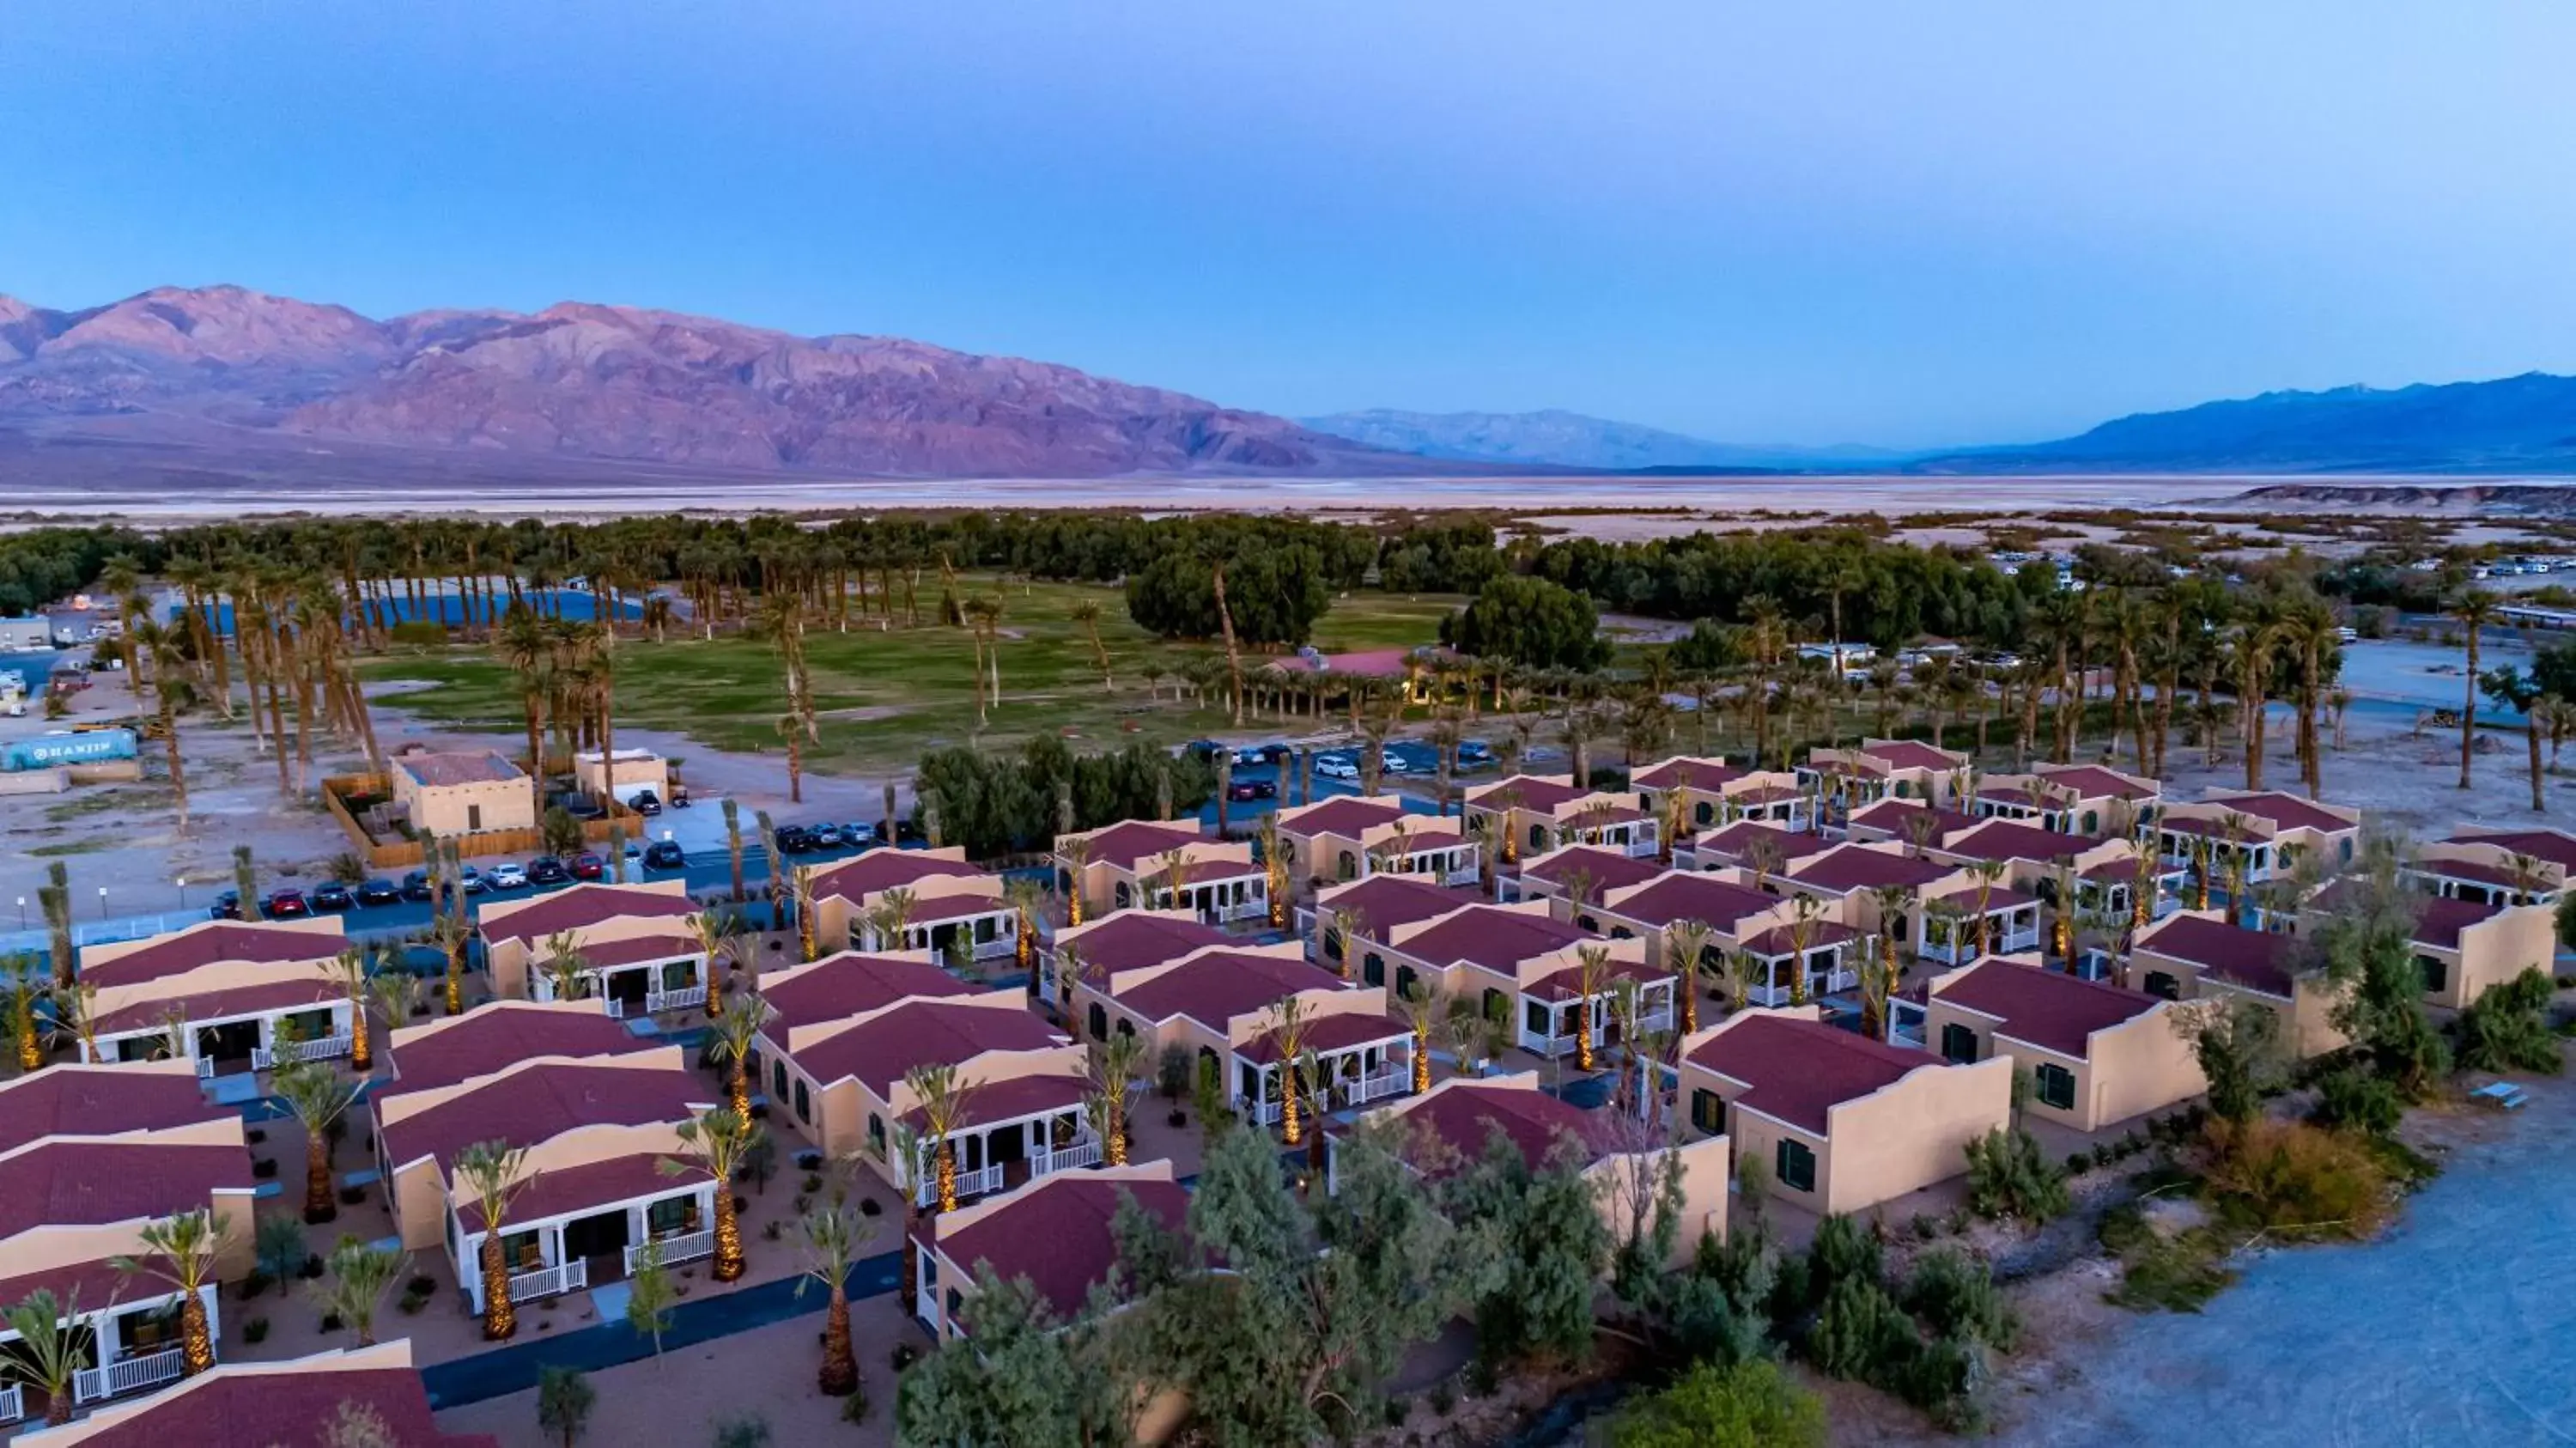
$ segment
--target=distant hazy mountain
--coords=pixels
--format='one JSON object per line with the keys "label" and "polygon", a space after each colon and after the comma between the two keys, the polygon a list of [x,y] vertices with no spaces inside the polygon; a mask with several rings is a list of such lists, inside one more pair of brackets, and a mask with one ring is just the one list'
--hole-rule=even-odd
{"label": "distant hazy mountain", "polygon": [[1388,409],[1377,409],[1298,419],[1305,427],[1374,447],[1435,459],[1608,471],[1655,469],[1799,467],[1882,464],[1896,455],[1864,449],[1724,444],[1658,429],[1558,410],[1517,413],[1425,413]]}
{"label": "distant hazy mountain", "polygon": [[2096,471],[2402,472],[2576,471],[2576,378],[2531,373],[2499,380],[2381,389],[2354,386],[2319,392],[2283,391],[2110,421],[2076,437],[2048,443],[1972,450],[1916,460],[1911,467],[1923,471]]}
{"label": "distant hazy mountain", "polygon": [[1420,462],[1311,431],[1287,420],[1034,361],[960,353],[905,339],[847,335],[803,337],[718,320],[623,307],[563,303],[540,312],[434,311],[375,321],[348,310],[224,286],[156,289],[103,307],[58,312],[0,296],[0,442],[42,440],[58,455],[110,445],[179,451],[218,467],[237,454],[314,452],[321,444],[350,444],[509,463],[651,463],[730,472],[1043,477],[1149,472],[1380,473],[1420,469]]}

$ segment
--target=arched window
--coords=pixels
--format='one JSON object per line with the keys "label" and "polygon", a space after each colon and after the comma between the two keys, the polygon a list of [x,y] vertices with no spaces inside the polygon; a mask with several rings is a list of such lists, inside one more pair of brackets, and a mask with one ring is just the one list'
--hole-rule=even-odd
{"label": "arched window", "polygon": [[872,1153],[882,1159],[887,1148],[886,1130],[883,1118],[871,1112],[867,1125],[867,1141],[869,1149]]}
{"label": "arched window", "polygon": [[1060,868],[1057,873],[1057,893],[1062,896],[1070,897],[1074,890],[1074,884],[1072,872],[1068,869]]}
{"label": "arched window", "polygon": [[1356,876],[1358,868],[1356,859],[1352,851],[1346,850],[1339,852],[1336,867],[1338,879],[1349,880]]}
{"label": "arched window", "polygon": [[1417,972],[1409,965],[1399,965],[1396,975],[1396,992],[1399,998],[1410,999],[1416,988],[1419,978]]}
{"label": "arched window", "polygon": [[809,1093],[805,1081],[799,1080],[794,1083],[793,1092],[793,1103],[796,1114],[800,1121],[810,1124],[812,1119]]}
{"label": "arched window", "polygon": [[789,1093],[789,1077],[784,1060],[772,1062],[773,1089],[771,1094],[778,1098],[785,1098]]}
{"label": "arched window", "polygon": [[1694,815],[1696,823],[1703,826],[1713,823],[1715,818],[1715,807],[1711,802],[1704,800],[1696,805]]}
{"label": "arched window", "polygon": [[1895,782],[1894,789],[1895,796],[1900,799],[1912,797],[1913,787],[1909,781],[1900,780]]}
{"label": "arched window", "polygon": [[1109,1035],[1105,1009],[1097,1000],[1089,1005],[1087,1019],[1089,1032],[1095,1039],[1105,1041]]}
{"label": "arched window", "polygon": [[2175,977],[2169,973],[2161,971],[2152,971],[2145,976],[2143,986],[2145,993],[2172,1001],[2179,998],[2178,985]]}
{"label": "arched window", "polygon": [[1122,881],[1116,883],[1113,894],[1115,908],[1125,909],[1133,902],[1133,892],[1128,882]]}
{"label": "arched window", "polygon": [[1133,1022],[1126,1018],[1122,1018],[1117,1022],[1116,1029],[1119,1036],[1132,1038],[1135,1034]]}
{"label": "arched window", "polygon": [[1546,826],[1533,824],[1530,828],[1528,838],[1531,852],[1545,852],[1548,838]]}
{"label": "arched window", "polygon": [[2083,814],[2082,832],[2088,836],[2097,833],[2099,828],[2099,812],[2095,810],[2088,810]]}
{"label": "arched window", "polygon": [[1635,933],[1626,926],[1613,927],[1609,933],[1611,939],[1617,939],[1621,940],[1633,938]]}

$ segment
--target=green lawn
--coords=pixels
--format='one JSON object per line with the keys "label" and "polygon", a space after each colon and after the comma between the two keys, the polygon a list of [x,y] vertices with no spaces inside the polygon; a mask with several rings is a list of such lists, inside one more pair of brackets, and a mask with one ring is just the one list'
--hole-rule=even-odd
{"label": "green lawn", "polygon": [[[1064,731],[1096,748],[1136,739],[1171,744],[1223,726],[1220,710],[1195,708],[1168,687],[1148,698],[1147,672],[1216,651],[1212,645],[1160,641],[1131,623],[1118,590],[1072,585],[978,580],[969,589],[1002,599],[1001,699],[980,736],[986,745],[1009,745],[1040,731]],[[964,629],[932,626],[881,632],[872,625],[845,633],[814,629],[806,641],[819,709],[820,740],[806,750],[808,767],[849,774],[907,769],[929,748],[975,739],[971,641]],[[676,732],[728,752],[783,754],[775,724],[786,705],[777,655],[758,639],[673,639],[662,644],[627,639],[618,645],[618,723]],[[362,666],[370,680],[425,680],[434,687],[404,694],[396,705],[437,721],[515,733],[523,726],[515,676],[479,646],[397,653]],[[1338,600],[1316,631],[1318,646],[1333,650],[1433,643],[1440,618],[1460,601],[1441,597],[1406,598],[1363,592]],[[1101,604],[1100,628],[1119,688],[1107,693],[1073,605],[1085,597]]]}

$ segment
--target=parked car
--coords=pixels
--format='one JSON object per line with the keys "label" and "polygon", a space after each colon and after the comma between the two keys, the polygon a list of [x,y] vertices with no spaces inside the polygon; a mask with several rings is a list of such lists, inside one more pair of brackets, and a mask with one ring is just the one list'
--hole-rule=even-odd
{"label": "parked car", "polygon": [[1401,756],[1389,749],[1381,752],[1381,771],[1387,774],[1402,774],[1412,772],[1412,765]]}
{"label": "parked car", "polygon": [[645,790],[633,795],[628,801],[628,806],[641,816],[649,817],[658,816],[662,811],[663,806],[657,795],[652,790]]}
{"label": "parked car", "polygon": [[1239,767],[1260,766],[1270,762],[1269,755],[1262,746],[1247,746],[1233,751],[1232,762]]}
{"label": "parked car", "polygon": [[607,863],[599,854],[589,851],[584,851],[574,856],[570,866],[571,875],[575,880],[594,881],[604,878]]}
{"label": "parked car", "polygon": [[1356,779],[1360,772],[1356,762],[1346,756],[1336,755],[1323,755],[1316,758],[1314,765],[1315,772],[1327,778],[1340,779]]}
{"label": "parked car", "polygon": [[460,882],[463,893],[469,896],[484,894],[489,887],[485,878],[478,868],[472,865],[466,865],[461,868]]}
{"label": "parked car", "polygon": [[313,912],[302,890],[290,888],[282,888],[271,892],[262,902],[261,907],[264,917],[272,919],[288,919],[308,916]]}
{"label": "parked car", "polygon": [[335,881],[321,884],[313,891],[310,901],[312,909],[317,912],[337,913],[352,909],[356,903],[349,886]]}
{"label": "parked car", "polygon": [[775,847],[781,854],[792,855],[811,852],[818,847],[811,832],[803,826],[785,825],[777,828],[774,834]]}
{"label": "parked car", "polygon": [[839,825],[826,822],[807,827],[807,832],[812,840],[815,848],[837,848],[846,843]]}
{"label": "parked car", "polygon": [[527,870],[517,863],[502,863],[494,867],[484,878],[491,889],[500,890],[526,888],[530,882]]}
{"label": "parked car", "polygon": [[647,869],[679,869],[685,866],[685,854],[675,840],[654,841],[644,852],[643,863]]}
{"label": "parked car", "polygon": [[209,918],[218,920],[227,919],[241,919],[240,898],[237,890],[226,890],[219,893],[209,909]]}
{"label": "parked car", "polygon": [[1228,790],[1228,800],[1241,802],[1271,799],[1277,796],[1276,784],[1266,780],[1247,780],[1232,783]]}
{"label": "parked car", "polygon": [[1468,740],[1458,745],[1457,762],[1460,768],[1477,768],[1493,764],[1496,758],[1490,747],[1482,741]]}
{"label": "parked car", "polygon": [[847,823],[840,826],[847,844],[861,848],[886,843],[878,826],[864,823]]}
{"label": "parked car", "polygon": [[428,902],[434,898],[426,871],[415,870],[407,873],[403,879],[400,892],[403,899],[416,902]]}
{"label": "parked car", "polygon": [[355,894],[357,904],[363,907],[375,907],[397,903],[402,897],[401,892],[394,882],[380,878],[371,878],[361,883],[357,888]]}
{"label": "parked car", "polygon": [[553,856],[540,856],[530,861],[527,868],[528,880],[535,885],[553,885],[565,883],[570,877],[570,873],[563,861]]}

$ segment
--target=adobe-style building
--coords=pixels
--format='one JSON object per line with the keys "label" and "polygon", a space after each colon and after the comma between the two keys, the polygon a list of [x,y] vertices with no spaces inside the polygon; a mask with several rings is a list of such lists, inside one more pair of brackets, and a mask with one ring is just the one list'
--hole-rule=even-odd
{"label": "adobe-style building", "polygon": [[2013,1064],[1998,1056],[1968,1066],[1824,1025],[1813,1005],[1739,1012],[1680,1043],[1677,1091],[1697,1135],[1727,1137],[1737,1156],[1765,1163],[1771,1195],[1822,1215],[1863,1210],[1964,1173],[1968,1143],[2011,1124]]}
{"label": "adobe-style building", "polygon": [[1575,843],[1526,859],[1516,872],[1496,878],[1497,898],[1505,903],[1535,899],[1563,899],[1579,888],[1588,902],[1596,902],[1609,892],[1661,876],[1667,868],[1653,857],[1630,854],[1624,850]]}
{"label": "adobe-style building", "polygon": [[[1834,916],[1864,935],[1891,934],[1904,957],[1914,955],[1925,940],[1926,917],[1936,901],[1973,911],[1977,880],[1962,866],[1913,854],[1890,842],[1844,843],[1799,861],[1777,882],[1784,893],[1807,896],[1833,905]],[[1880,891],[1903,892],[1904,908],[1893,913],[1882,906]],[[2008,912],[1999,924],[2010,924]]]}
{"label": "adobe-style building", "polygon": [[[1595,1207],[1615,1239],[1625,1232],[1634,1192],[1654,1189],[1660,1159],[1669,1153],[1679,1158],[1682,1195],[1672,1261],[1687,1261],[1704,1235],[1723,1241],[1726,1232],[1731,1159],[1729,1140],[1721,1134],[1668,1144],[1650,1128],[1647,1140],[1625,1139],[1611,1109],[1585,1110],[1543,1091],[1535,1070],[1480,1078],[1456,1077],[1436,1083],[1430,1091],[1363,1114],[1358,1124],[1398,1128],[1403,1143],[1398,1153],[1425,1179],[1437,1180],[1476,1164],[1499,1133],[1534,1171],[1562,1149],[1578,1153],[1584,1177],[1593,1185]],[[1341,1149],[1349,1132],[1331,1133],[1327,1186],[1338,1188]]]}
{"label": "adobe-style building", "polygon": [[[252,1265],[252,1212],[256,1190],[242,1119],[235,1109],[208,1104],[188,1062],[171,1060],[120,1066],[64,1064],[0,1083],[0,1301],[14,1306],[40,1290],[51,1290],[95,1336],[94,1355],[73,1383],[75,1404],[87,1405],[160,1388],[182,1377],[183,1359],[176,1325],[182,1294],[154,1276],[129,1277],[115,1266],[118,1257],[150,1258],[140,1234],[154,1223],[195,1212],[208,1212],[219,1231],[216,1274],[198,1295],[220,1342],[220,1285],[247,1275]],[[12,1384],[0,1386],[0,1422],[43,1411]],[[17,1333],[0,1323],[0,1354],[8,1353]]]}
{"label": "adobe-style building", "polygon": [[[909,954],[936,964],[952,958],[962,939],[968,958],[977,961],[1011,955],[1017,950],[1018,912],[1005,898],[1002,879],[966,861],[962,846],[933,850],[874,849],[816,871],[811,887],[817,948],[826,952],[849,950],[888,955]],[[908,902],[900,939],[884,939],[872,914],[886,905],[898,890]]]}
{"label": "adobe-style building", "polygon": [[[2489,990],[2535,968],[2553,975],[2557,946],[2555,908],[2546,904],[2509,905],[2500,902],[2436,896],[2421,900],[2410,936],[2415,964],[2422,975],[2426,1004],[2456,1010],[2474,1002]],[[2334,913],[2344,887],[2330,884],[2301,915],[2300,930],[2306,934]]]}
{"label": "adobe-style building", "polygon": [[2160,853],[2169,865],[2183,868],[2205,852],[2213,852],[2212,879],[2223,883],[2228,874],[2223,853],[2231,849],[2242,857],[2242,880],[2249,887],[2288,875],[2300,857],[2320,861],[2328,873],[2338,872],[2353,863],[2360,839],[2360,811],[2270,791],[2256,792],[2213,790],[2197,801],[2166,801],[2153,823]]}
{"label": "adobe-style building", "polygon": [[980,1270],[989,1269],[999,1281],[1027,1278],[1060,1321],[1077,1321],[1089,1310],[1093,1287],[1108,1280],[1118,1261],[1114,1224],[1123,1199],[1130,1198],[1174,1232],[1186,1232],[1188,1196],[1166,1159],[1039,1178],[1004,1194],[922,1218],[912,1227],[920,1261],[912,1314],[941,1341],[969,1337]]}
{"label": "adobe-style building", "polygon": [[1462,810],[1467,832],[1496,850],[1496,868],[1576,843],[1597,845],[1639,855],[1659,854],[1659,824],[1630,794],[1581,788],[1569,778],[1521,774],[1468,789]]}
{"label": "adobe-style building", "polygon": [[[107,1061],[145,1061],[178,1053],[203,1077],[267,1070],[284,1061],[342,1057],[352,1049],[350,1006],[344,985],[325,972],[350,943],[337,916],[276,921],[209,920],[166,935],[86,946],[79,950],[79,977],[97,990],[92,1004],[96,1058]],[[84,1039],[79,1053],[90,1060],[92,1044]]]}
{"label": "adobe-style building", "polygon": [[541,1002],[503,998],[485,1002],[459,1016],[438,1018],[396,1028],[383,1048],[390,1070],[369,1092],[373,1104],[407,1092],[441,1088],[500,1072],[518,1063],[542,1057],[581,1059],[664,1049],[656,1038],[637,1036],[597,998]]}
{"label": "adobe-style building", "polygon": [[1387,872],[1417,877],[1435,885],[1472,885],[1480,878],[1480,847],[1447,819],[1408,815],[1399,796],[1339,796],[1279,811],[1277,818],[1283,852],[1292,881],[1305,893]]}
{"label": "adobe-style building", "polygon": [[1850,812],[1844,824],[1847,839],[1859,842],[1894,842],[1918,853],[1946,835],[1973,829],[1982,822],[1976,815],[1952,809],[1938,808],[1907,800],[1888,798]]}
{"label": "adobe-style building", "polygon": [[1666,800],[1675,793],[1681,795],[1684,832],[1692,834],[1722,828],[1739,820],[1769,821],[1798,832],[1811,827],[1806,810],[1806,795],[1792,772],[1734,767],[1719,758],[1675,757],[1637,773],[1631,778],[1643,808],[1660,820],[1666,819]]}
{"label": "adobe-style building", "polygon": [[2034,958],[1990,958],[1928,980],[1917,1045],[1928,1045],[1945,1059],[1961,1065],[2004,1056],[2032,1081],[2027,1110],[2080,1132],[2093,1132],[2202,1094],[2208,1089],[2192,1044],[2178,1027],[2175,1003],[2157,996],[2042,968]]}
{"label": "adobe-style building", "polygon": [[1612,941],[1643,940],[1646,961],[1670,968],[1673,927],[1688,921],[1709,926],[1714,934],[1702,950],[1702,964],[1721,980],[1726,956],[1739,951],[1756,961],[1755,982],[1747,988],[1746,1000],[1758,1005],[1783,1005],[1848,989],[1858,984],[1855,954],[1862,941],[1841,906],[1801,905],[1794,899],[1751,889],[1740,870],[1726,876],[1675,871],[1611,892],[1596,906],[1579,910],[1559,901],[1559,912],[1578,928],[1605,932]]}
{"label": "adobe-style building", "polygon": [[487,1435],[444,1433],[437,1425],[407,1338],[359,1348],[334,1349],[286,1361],[226,1362],[151,1397],[105,1407],[66,1425],[26,1430],[15,1440],[32,1448],[161,1448],[182,1443],[192,1448],[296,1448],[327,1443],[332,1423],[358,1411],[385,1430],[384,1442],[406,1448],[499,1448],[499,1441]]}
{"label": "adobe-style building", "polygon": [[701,1174],[671,1175],[661,1163],[690,1160],[677,1127],[722,1104],[722,1091],[688,1068],[681,1046],[603,1057],[539,1057],[445,1086],[401,1092],[374,1103],[379,1174],[402,1246],[409,1252],[444,1252],[473,1314],[484,1311],[480,1252],[491,1225],[454,1163],[468,1146],[497,1140],[524,1151],[518,1190],[499,1229],[514,1303],[554,1296],[625,1277],[648,1241],[660,1247],[663,1262],[674,1265],[714,1255],[714,1181]]}
{"label": "adobe-style building", "polygon": [[2139,825],[2150,820],[2163,796],[2159,781],[2099,765],[2039,763],[2026,774],[1991,774],[1983,777],[1968,808],[1979,817],[2018,821],[2051,831],[2086,836],[2128,836]]}
{"label": "adobe-style building", "polygon": [[2318,973],[2301,968],[2298,939],[2288,934],[2247,929],[2229,922],[2220,911],[2180,911],[2139,931],[2128,954],[2128,985],[2148,994],[2177,1000],[2240,997],[2259,1002],[2280,1017],[2282,1045],[2300,1060],[2342,1047],[2348,1040],[2331,1022],[2336,992]]}
{"label": "adobe-style building", "polygon": [[432,832],[444,838],[507,830],[534,830],[538,825],[536,803],[527,776],[516,764],[491,750],[455,752],[417,751],[399,754],[388,760],[392,797],[417,832]]}
{"label": "adobe-style building", "polygon": [[1434,886],[1418,876],[1385,874],[1325,887],[1310,905],[1298,908],[1296,923],[1298,935],[1309,943],[1308,959],[1374,985],[1388,985],[1385,955],[1361,949],[1349,961],[1342,923],[1349,922],[1349,936],[1356,941],[1381,940],[1397,928],[1478,903],[1481,898],[1471,890]]}
{"label": "adobe-style building", "polygon": [[[760,1035],[760,1059],[769,1065],[773,1117],[791,1120],[797,1132],[830,1156],[857,1154],[890,1186],[925,1203],[936,1190],[933,1168],[939,1143],[910,1075],[918,1068],[953,1069],[962,1113],[949,1130],[960,1198],[996,1193],[1017,1180],[1096,1163],[1102,1154],[1083,1104],[1092,1080],[1084,1047],[1025,1008],[1018,990],[906,997],[836,1017],[811,1018],[792,989],[789,1013],[771,1018]],[[856,970],[843,968],[830,977],[807,977],[809,984],[852,998],[871,988]]]}
{"label": "adobe-style building", "polygon": [[1783,870],[1806,858],[1833,847],[1836,841],[1812,830],[1793,830],[1778,824],[1755,820],[1740,820],[1733,824],[1694,836],[1678,845],[1673,860],[1674,868],[1704,872],[1740,869],[1768,875]]}
{"label": "adobe-style building", "polygon": [[576,787],[586,795],[622,806],[647,792],[666,802],[672,795],[668,762],[654,750],[629,746],[605,755],[597,748],[576,751],[572,757]]}
{"label": "adobe-style building", "polygon": [[[1637,991],[1638,1030],[1668,1029],[1674,1018],[1677,977],[1658,960],[1649,958],[1644,939],[1612,940],[1553,917],[1548,900],[1514,904],[1478,904],[1392,930],[1384,941],[1364,941],[1394,966],[1397,994],[1409,992],[1416,981],[1436,996],[1473,998],[1487,1018],[1509,1018],[1517,1046],[1547,1058],[1579,1053],[1578,1039],[1587,1032],[1596,1047],[1618,1042],[1613,1006],[1625,982]],[[1607,959],[1595,979],[1585,980],[1582,950],[1602,949]]]}
{"label": "adobe-style building", "polygon": [[499,996],[550,1001],[560,996],[554,963],[558,944],[568,945],[579,960],[576,999],[603,999],[609,1014],[622,1019],[704,1006],[710,966],[691,919],[701,911],[680,878],[634,884],[583,883],[550,893],[482,905],[476,918],[492,988]]}
{"label": "adobe-style building", "polygon": [[1855,749],[1812,749],[1806,762],[1794,770],[1798,784],[1823,796],[1842,814],[1885,799],[1923,802],[1942,809],[1961,808],[1960,796],[1971,761],[1969,755],[1918,741],[1866,739]]}
{"label": "adobe-style building", "polygon": [[[1191,824],[1129,820],[1093,830],[1058,836],[1055,859],[1060,894],[1079,894],[1086,917],[1129,908],[1186,909],[1212,925],[1267,917],[1268,909],[1268,869],[1253,860],[1250,843],[1207,839]],[[1079,840],[1081,866],[1078,879],[1067,843]],[[1174,896],[1172,867],[1179,864],[1179,896]]]}
{"label": "adobe-style building", "polygon": [[2506,829],[2468,828],[2440,841],[2421,846],[2407,868],[2410,877],[2430,893],[2476,903],[2555,904],[2565,891],[2571,871],[2576,871],[2576,835],[2549,828]]}
{"label": "adobe-style building", "polygon": [[1266,946],[1212,946],[1173,961],[1110,972],[1105,980],[1086,979],[1077,989],[1078,1019],[1087,1038],[1104,1041],[1112,1033],[1138,1036],[1157,1049],[1178,1044],[1193,1051],[1200,1072],[1217,1071],[1235,1108],[1266,1124],[1279,1118],[1288,1062],[1280,1036],[1287,1001],[1294,1000],[1304,1029],[1301,1048],[1320,1059],[1333,1107],[1352,1105],[1409,1090],[1413,1042],[1406,1026],[1388,1015],[1388,993],[1381,987],[1357,984],[1305,961],[1300,941]]}

